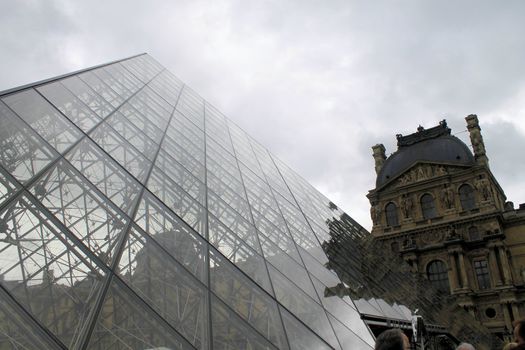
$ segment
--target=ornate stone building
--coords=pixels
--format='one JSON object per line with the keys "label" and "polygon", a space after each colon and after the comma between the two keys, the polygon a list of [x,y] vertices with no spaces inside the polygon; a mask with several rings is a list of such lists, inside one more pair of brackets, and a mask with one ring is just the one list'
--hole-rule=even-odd
{"label": "ornate stone building", "polygon": [[397,135],[398,150],[386,158],[385,147],[381,144],[372,147],[377,176],[376,187],[368,193],[373,224],[372,235],[386,247],[399,253],[411,267],[412,272],[426,276],[437,289],[455,296],[459,304],[501,338],[511,337],[512,321],[525,316],[525,204],[514,210],[513,203],[507,202],[504,192],[489,168],[489,163],[476,115],[468,115],[466,120],[473,151],[459,139],[452,134],[444,119],[438,126],[428,129],[419,126],[417,132],[406,136]]}

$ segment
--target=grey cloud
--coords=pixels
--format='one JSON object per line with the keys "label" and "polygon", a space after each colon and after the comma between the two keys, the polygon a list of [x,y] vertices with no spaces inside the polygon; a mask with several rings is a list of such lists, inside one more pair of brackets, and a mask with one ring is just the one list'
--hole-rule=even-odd
{"label": "grey cloud", "polygon": [[[503,4],[488,1],[434,2],[408,1],[257,1],[229,0],[217,2],[205,1],[108,1],[82,2],[11,2],[0,15],[2,57],[0,89],[137,53],[148,52],[308,180],[334,196],[334,201],[365,226],[370,227],[366,192],[373,187],[375,175],[369,146],[384,142],[389,152],[395,151],[395,133],[412,133],[418,125],[432,126],[445,117],[456,134],[466,141],[464,116],[471,113],[479,114],[494,171],[506,188],[515,189],[519,179],[508,175],[505,163],[497,163],[496,158],[507,158],[509,145],[491,136],[489,130],[504,117],[509,101],[520,101],[519,92],[524,89],[525,40],[522,35],[522,17],[525,7],[522,1],[509,1]],[[524,135],[515,134],[516,144]]]}

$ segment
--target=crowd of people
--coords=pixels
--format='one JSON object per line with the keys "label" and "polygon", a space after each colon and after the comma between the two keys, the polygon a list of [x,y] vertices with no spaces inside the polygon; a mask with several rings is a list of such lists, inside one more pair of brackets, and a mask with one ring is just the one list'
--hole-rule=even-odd
{"label": "crowd of people", "polygon": [[[383,332],[377,337],[374,350],[410,350],[410,340],[400,329],[394,328],[395,329],[390,329]],[[516,321],[513,325],[514,327],[513,333],[514,337],[514,342],[507,343],[502,350],[525,350],[525,319]],[[456,350],[476,350],[476,348],[471,344],[463,342],[456,347]]]}

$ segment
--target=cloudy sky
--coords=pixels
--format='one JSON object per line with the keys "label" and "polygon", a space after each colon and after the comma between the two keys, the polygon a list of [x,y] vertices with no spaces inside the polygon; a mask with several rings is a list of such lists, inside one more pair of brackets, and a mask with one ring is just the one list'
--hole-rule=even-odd
{"label": "cloudy sky", "polygon": [[524,203],[525,145],[525,1],[399,1],[307,0],[285,1],[270,0],[170,1],[0,1],[0,90],[140,53],[147,52],[232,119],[367,228],[371,226],[366,192],[374,187],[375,173],[370,146],[383,142],[389,154],[395,151],[395,134],[413,133],[419,124],[429,128],[445,117],[453,133],[470,145],[463,117],[474,112],[479,117],[492,170],[511,201]]}

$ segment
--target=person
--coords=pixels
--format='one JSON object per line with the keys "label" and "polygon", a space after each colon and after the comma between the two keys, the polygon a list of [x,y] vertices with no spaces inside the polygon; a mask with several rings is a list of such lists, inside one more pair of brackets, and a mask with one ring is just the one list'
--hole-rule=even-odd
{"label": "person", "polygon": [[468,343],[460,343],[456,349],[457,350],[475,350],[474,346],[472,344]]}
{"label": "person", "polygon": [[515,350],[517,348],[518,344],[516,342],[513,342],[506,344],[503,348],[502,350]]}
{"label": "person", "polygon": [[516,350],[525,350],[525,319],[520,319],[513,322],[514,329],[513,334],[514,334],[515,342],[519,345],[513,349]]}
{"label": "person", "polygon": [[410,350],[410,343],[408,338],[400,329],[394,328],[395,329],[390,329],[383,332],[377,337],[375,346],[374,350]]}

